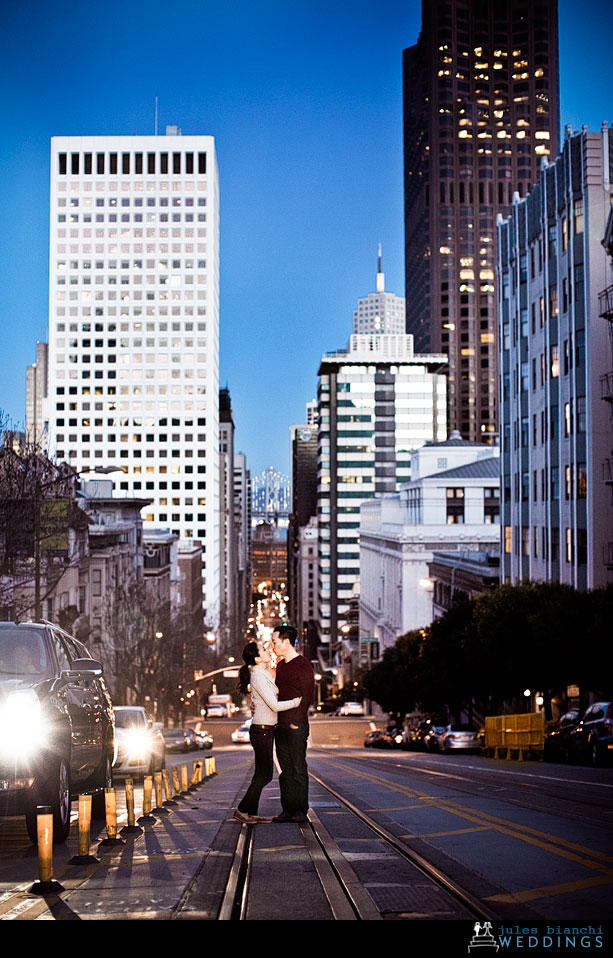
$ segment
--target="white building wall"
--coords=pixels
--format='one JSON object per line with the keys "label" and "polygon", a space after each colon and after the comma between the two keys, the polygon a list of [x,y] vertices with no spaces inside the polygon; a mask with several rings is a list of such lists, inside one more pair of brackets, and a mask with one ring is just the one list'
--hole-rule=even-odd
{"label": "white building wall", "polygon": [[209,136],[162,136],[54,137],[51,148],[49,391],[46,414],[52,448],[78,470],[116,464],[124,473],[115,484],[118,494],[151,496],[155,503],[145,513],[145,527],[165,526],[185,539],[196,538],[203,542],[203,598],[210,623],[219,613],[219,489],[218,380],[219,324],[218,179],[214,140]]}

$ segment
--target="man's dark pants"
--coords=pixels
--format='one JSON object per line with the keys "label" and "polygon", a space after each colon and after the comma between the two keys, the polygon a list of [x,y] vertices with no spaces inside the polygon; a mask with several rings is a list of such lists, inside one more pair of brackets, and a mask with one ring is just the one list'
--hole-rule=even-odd
{"label": "man's dark pants", "polygon": [[309,733],[309,724],[302,724],[293,729],[288,725],[278,725],[275,734],[276,751],[281,770],[279,778],[282,807],[285,815],[306,814],[308,810],[308,771],[306,757],[307,742]]}

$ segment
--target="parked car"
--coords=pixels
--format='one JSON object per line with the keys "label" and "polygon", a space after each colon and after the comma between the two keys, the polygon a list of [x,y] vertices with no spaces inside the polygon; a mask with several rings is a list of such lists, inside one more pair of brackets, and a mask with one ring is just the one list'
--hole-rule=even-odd
{"label": "parked car", "polygon": [[118,776],[134,777],[153,773],[162,769],[165,764],[165,743],[161,723],[155,723],[142,706],[116,706],[114,710],[115,714],[115,728],[116,754],[113,769]]}
{"label": "parked car", "polygon": [[114,752],[114,719],[111,699],[103,679],[101,665],[80,642],[58,627],[50,624],[0,622],[0,815],[25,814],[28,833],[33,843],[37,841],[36,807],[42,804],[53,809],[54,842],[65,842],[70,830],[71,801],[81,792],[92,792],[97,803],[104,794],[104,788],[112,786],[112,764]]}
{"label": "parked car", "polygon": [[425,750],[431,753],[439,751],[439,740],[445,729],[445,723],[434,720],[427,720],[426,727],[422,732],[421,740]]}
{"label": "parked car", "polygon": [[557,721],[548,723],[545,728],[544,753],[545,759],[549,761],[569,761],[570,735],[580,722],[582,712],[579,708],[574,708],[559,717]]}
{"label": "parked car", "polygon": [[595,766],[603,764],[613,755],[613,703],[600,701],[593,704],[588,708],[578,724],[569,734],[569,757],[570,761],[579,760],[586,760]]}
{"label": "parked car", "polygon": [[452,751],[471,751],[476,752],[480,750],[479,739],[479,732],[470,724],[448,724],[438,736],[438,750],[442,753],[448,753]]}
{"label": "parked car", "polygon": [[213,718],[228,718],[228,713],[226,707],[222,705],[218,704],[213,704],[208,706],[206,715],[208,719]]}
{"label": "parked car", "polygon": [[250,717],[245,723],[232,732],[231,737],[233,742],[239,744],[249,744],[250,742],[249,730],[251,725],[252,720]]}
{"label": "parked car", "polygon": [[163,730],[163,736],[165,744],[165,748],[167,752],[189,752],[189,743],[183,728],[170,728]]}

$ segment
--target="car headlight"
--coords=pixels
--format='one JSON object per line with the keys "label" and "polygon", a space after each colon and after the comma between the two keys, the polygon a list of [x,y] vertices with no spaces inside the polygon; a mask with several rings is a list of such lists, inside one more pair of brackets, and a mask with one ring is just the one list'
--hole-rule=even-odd
{"label": "car headlight", "polygon": [[27,759],[35,752],[46,744],[48,740],[46,721],[42,713],[40,701],[34,691],[30,689],[12,691],[0,708],[0,753],[4,757],[16,758],[21,757]]}
{"label": "car headlight", "polygon": [[149,731],[145,729],[131,729],[126,731],[125,736],[122,742],[123,747],[130,760],[135,760],[149,756],[152,748],[152,741]]}

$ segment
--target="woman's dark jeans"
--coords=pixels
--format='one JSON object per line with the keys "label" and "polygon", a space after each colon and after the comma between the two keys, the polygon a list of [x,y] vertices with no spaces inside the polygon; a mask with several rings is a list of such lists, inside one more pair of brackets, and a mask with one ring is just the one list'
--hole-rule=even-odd
{"label": "woman's dark jeans", "polygon": [[275,732],[274,727],[264,729],[251,726],[250,731],[250,739],[255,755],[255,770],[249,787],[238,807],[238,811],[250,815],[257,815],[260,796],[263,789],[273,778],[273,755]]}

